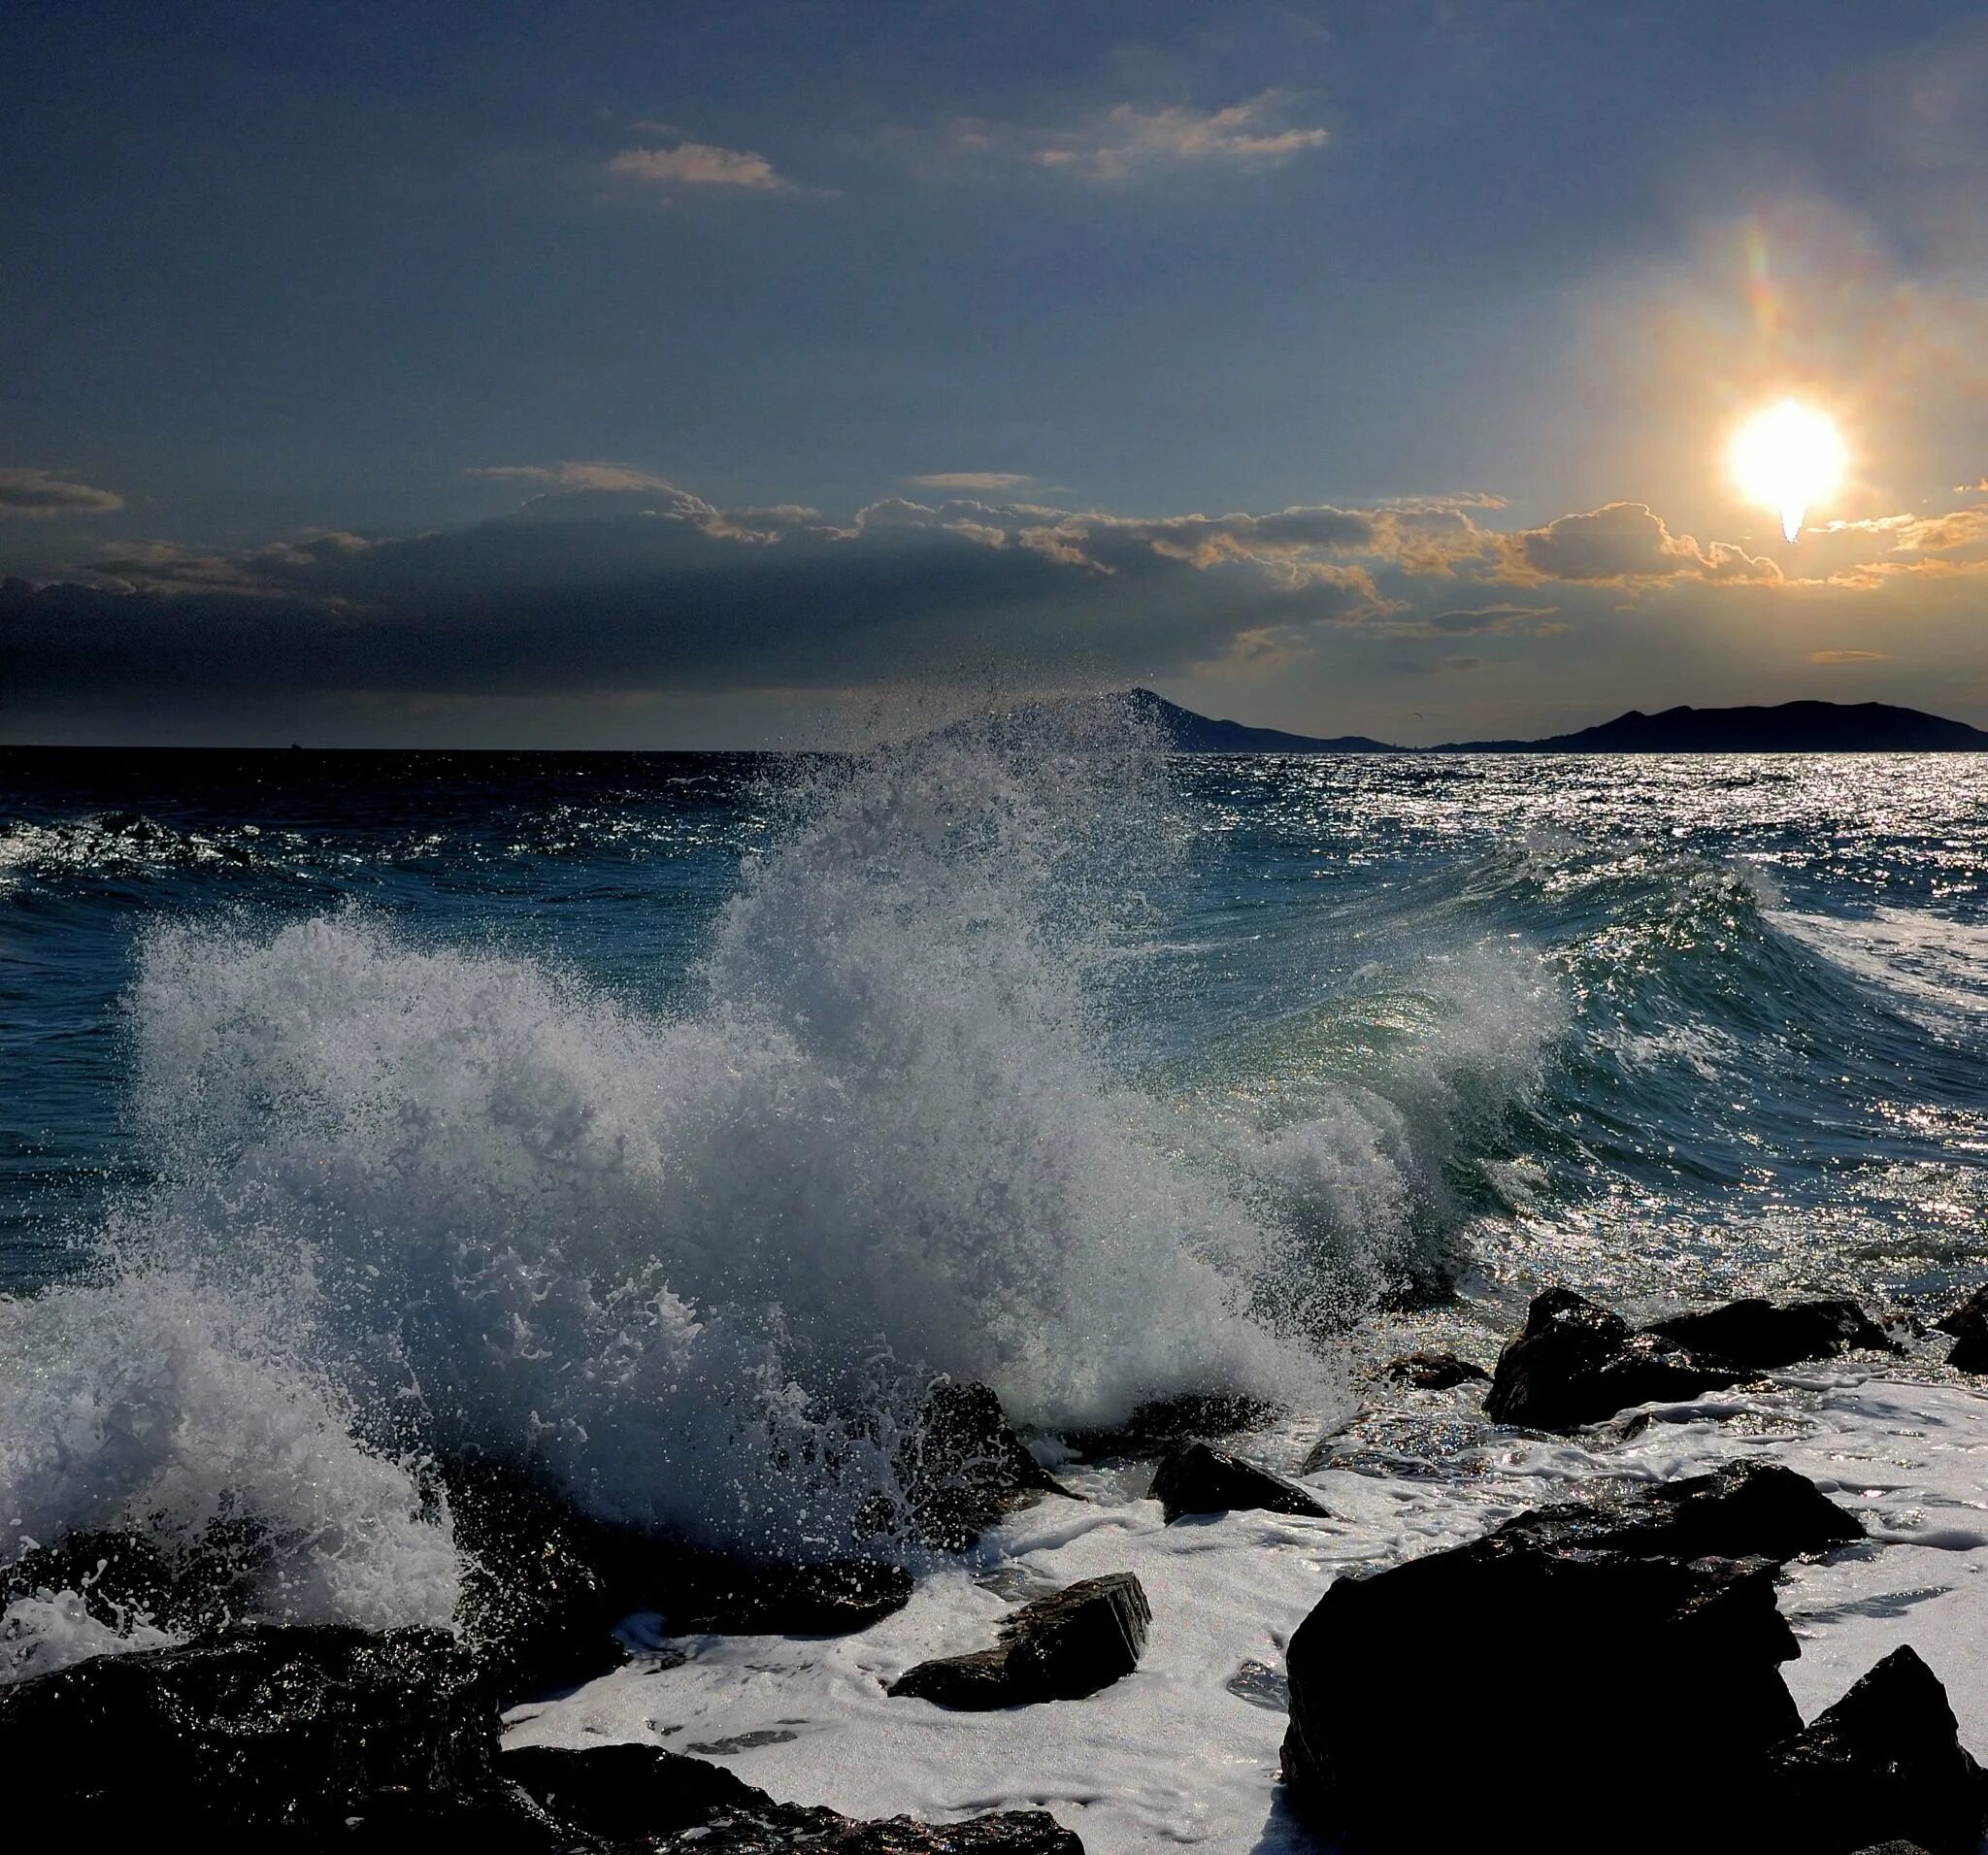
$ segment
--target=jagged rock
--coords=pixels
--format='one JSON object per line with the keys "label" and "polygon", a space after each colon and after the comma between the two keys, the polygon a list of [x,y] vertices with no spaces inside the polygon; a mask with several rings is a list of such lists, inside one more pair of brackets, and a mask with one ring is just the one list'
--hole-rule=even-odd
{"label": "jagged rock", "polygon": [[919,1698],[952,1708],[980,1710],[1051,1700],[1083,1698],[1135,1670],[1144,1646],[1151,1611],[1139,1578],[1128,1573],[1086,1579],[1021,1607],[1001,1623],[998,1645],[981,1651],[919,1663],[888,1686],[890,1695]]}
{"label": "jagged rock", "polygon": [[1689,1312],[1651,1323],[1643,1330],[1670,1339],[1701,1356],[1758,1372],[1859,1350],[1898,1351],[1898,1346],[1856,1302],[1840,1299],[1810,1300],[1776,1306],[1763,1298],[1745,1298],[1709,1310]]}
{"label": "jagged rock", "polygon": [[1844,1855],[1883,1838],[1903,1838],[1935,1855],[1976,1855],[1988,1807],[1981,1770],[1959,1742],[1957,1724],[1942,1685],[1915,1651],[1905,1645],[1882,1659],[1816,1720],[1770,1752],[1760,1847],[1808,1855]]}
{"label": "jagged rock", "polygon": [[1122,1425],[1111,1428],[1073,1431],[1066,1440],[1080,1456],[1090,1460],[1159,1455],[1174,1442],[1196,1437],[1224,1436],[1264,1427],[1283,1415],[1283,1408],[1246,1394],[1218,1392],[1180,1394],[1140,1403]]}
{"label": "jagged rock", "polygon": [[[1769,1748],[1800,1732],[1800,1717],[1777,1669],[1798,1647],[1775,1605],[1774,1568],[1795,1551],[1819,1550],[1856,1533],[1856,1522],[1788,1472],[1742,1465],[1607,1506],[1554,1507],[1517,1516],[1483,1539],[1372,1574],[1338,1578],[1295,1634],[1286,1652],[1292,1716],[1283,1750],[1292,1805],[1325,1829],[1377,1851],[1474,1846],[1481,1838],[1483,1803],[1516,1770],[1551,1761],[1554,1807],[1529,1816],[1524,1845],[1539,1853],[1592,1849],[1599,1822],[1612,1850],[1675,1848],[1677,1823],[1623,1812],[1623,1762],[1637,1748],[1690,1741],[1695,1791],[1721,1800],[1757,1778]],[[1430,1690],[1490,1682],[1484,1706],[1438,1744],[1402,1723],[1425,1718]],[[1717,1836],[1694,1823],[1693,1845],[1711,1846]]]}
{"label": "jagged rock", "polygon": [[1648,1487],[1611,1502],[1564,1504],[1529,1510],[1504,1523],[1491,1537],[1520,1536],[1551,1548],[1616,1552],[1644,1557],[1767,1559],[1778,1566],[1797,1556],[1820,1554],[1864,1537],[1864,1525],[1797,1473],[1775,1463],[1727,1463],[1707,1474]]}
{"label": "jagged rock", "polygon": [[486,1464],[454,1464],[446,1472],[460,1541],[466,1548],[469,1567],[456,1621],[508,1702],[580,1682],[611,1670],[628,1659],[613,1626],[635,1611],[654,1610],[669,1634],[842,1635],[865,1628],[907,1603],[913,1581],[902,1565],[855,1559],[799,1565],[763,1562],[689,1546],[681,1540],[592,1520],[552,1492],[519,1473]]}
{"label": "jagged rock", "polygon": [[1891,1840],[1856,1851],[1856,1855],[1930,1855],[1928,1851],[1916,1844],[1899,1840]]}
{"label": "jagged rock", "polygon": [[214,1636],[251,1609],[253,1579],[268,1558],[269,1542],[263,1528],[236,1523],[213,1525],[192,1540],[169,1539],[143,1532],[85,1531],[69,1535],[50,1546],[33,1546],[0,1568],[0,1610],[23,1597],[74,1592],[91,1619],[120,1634],[145,1624],[182,1638]]}
{"label": "jagged rock", "polygon": [[536,1747],[508,1750],[499,1762],[502,1777],[519,1786],[558,1822],[612,1849],[650,1849],[663,1838],[709,1855],[1083,1855],[1080,1840],[1043,1811],[1004,1812],[938,1826],[904,1817],[867,1823],[853,1821],[824,1807],[779,1804],[724,1769],[646,1744],[629,1743],[574,1749]]}
{"label": "jagged rock", "polygon": [[224,1847],[244,1832],[257,1832],[260,1846],[311,1846],[309,1838],[374,1811],[406,1816],[412,1798],[425,1809],[460,1805],[469,1812],[491,1798],[498,1726],[494,1702],[448,1633],[409,1628],[375,1636],[355,1629],[246,1627],[209,1643],[95,1658],[0,1690],[0,1767],[33,1776],[36,1804],[84,1840],[115,1831],[141,1831],[151,1840],[163,1824]]}
{"label": "jagged rock", "polygon": [[1555,1287],[1533,1299],[1525,1327],[1503,1350],[1483,1408],[1498,1422],[1547,1430],[1570,1430],[1645,1402],[1688,1400],[1740,1382],[1746,1373],[1703,1359],[1679,1343],[1654,1332],[1634,1333],[1621,1316],[1565,1289]]}
{"label": "jagged rock", "polygon": [[1328,1517],[1327,1510],[1305,1490],[1228,1452],[1199,1441],[1176,1443],[1158,1464],[1147,1496],[1161,1502],[1167,1525],[1185,1515],[1253,1509],[1301,1516]]}
{"label": "jagged rock", "polygon": [[459,1633],[507,1704],[580,1684],[625,1663],[628,1653],[613,1633],[614,1624],[638,1607],[613,1588],[602,1567],[604,1531],[522,1474],[483,1461],[462,1459],[444,1472],[464,1572],[456,1617]]}
{"label": "jagged rock", "polygon": [[1988,1373],[1988,1285],[1977,1290],[1953,1310],[1933,1324],[1938,1330],[1955,1336],[1955,1343],[1948,1353],[1947,1363],[1957,1369],[1973,1373]]}
{"label": "jagged rock", "polygon": [[851,1560],[804,1565],[762,1564],[680,1548],[653,1549],[639,1589],[672,1635],[712,1634],[838,1636],[863,1629],[905,1607],[914,1582],[903,1566],[879,1561]]}
{"label": "jagged rock", "polygon": [[911,1530],[924,1543],[954,1552],[969,1549],[987,1526],[1044,1494],[1074,1498],[1034,1457],[1013,1432],[995,1393],[983,1384],[942,1379],[931,1385],[917,1427],[897,1455],[895,1467],[908,1503]]}
{"label": "jagged rock", "polygon": [[1383,1367],[1383,1375],[1391,1380],[1421,1390],[1441,1391],[1471,1380],[1489,1380],[1491,1375],[1480,1367],[1452,1354],[1417,1350],[1399,1356]]}

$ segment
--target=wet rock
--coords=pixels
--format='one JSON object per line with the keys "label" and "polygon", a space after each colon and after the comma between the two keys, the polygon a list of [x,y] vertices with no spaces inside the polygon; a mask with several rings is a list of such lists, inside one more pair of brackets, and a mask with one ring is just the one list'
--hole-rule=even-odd
{"label": "wet rock", "polygon": [[0,1689],[0,1767],[34,1776],[35,1801],[73,1836],[142,1833],[149,1843],[163,1824],[224,1847],[243,1831],[262,1832],[264,1846],[311,1845],[309,1838],[376,1812],[388,1817],[459,1806],[469,1816],[491,1805],[498,1722],[493,1699],[448,1633],[410,1629],[374,1635],[352,1629],[247,1627],[205,1644],[101,1657]]}
{"label": "wet rock", "polygon": [[1478,1366],[1452,1354],[1417,1350],[1400,1356],[1388,1362],[1382,1373],[1391,1381],[1420,1390],[1441,1391],[1474,1380],[1489,1380],[1491,1375]]}
{"label": "wet rock", "polygon": [[651,1607],[661,1614],[667,1632],[674,1635],[712,1634],[838,1636],[863,1629],[903,1607],[911,1594],[913,1579],[901,1565],[860,1560],[835,1561],[804,1566],[763,1564],[679,1549],[657,1556],[644,1590]]}
{"label": "wet rock", "polygon": [[1650,1323],[1643,1331],[1672,1340],[1694,1353],[1756,1372],[1776,1369],[1806,1360],[1830,1358],[1854,1350],[1898,1351],[1895,1342],[1853,1301],[1839,1299],[1810,1300],[1777,1306],[1762,1298],[1744,1298],[1712,1309],[1686,1313]]}
{"label": "wet rock", "polygon": [[902,1817],[872,1823],[855,1822],[826,1808],[778,1803],[722,1768],[646,1744],[615,1744],[577,1749],[535,1747],[507,1751],[499,1762],[503,1777],[523,1789],[554,1821],[611,1850],[653,1849],[662,1838],[712,1855],[1082,1855],[1081,1841],[1044,1811],[1008,1812],[936,1826]]}
{"label": "wet rock", "polygon": [[911,1533],[922,1542],[954,1552],[970,1549],[983,1530],[1007,1514],[1046,1494],[1070,1498],[1070,1492],[1038,1463],[1011,1427],[995,1393],[983,1384],[942,1379],[931,1386],[918,1423],[895,1460],[906,1497]]}
{"label": "wet rock", "polygon": [[1253,1509],[1292,1515],[1328,1517],[1327,1510],[1303,1489],[1226,1451],[1198,1441],[1176,1443],[1159,1463],[1147,1494],[1162,1504],[1166,1523],[1170,1525],[1184,1515]]}
{"label": "wet rock", "polygon": [[1947,1363],[1957,1369],[1972,1373],[1988,1373],[1988,1285],[1976,1291],[1952,1311],[1934,1323],[1936,1329],[1955,1337],[1955,1343],[1948,1353]]}
{"label": "wet rock", "polygon": [[1225,1436],[1261,1428],[1284,1415],[1283,1408],[1242,1393],[1189,1393],[1142,1402],[1120,1427],[1075,1431],[1066,1439],[1081,1457],[1091,1460],[1160,1455],[1174,1442],[1197,1437]]}
{"label": "wet rock", "polygon": [[1502,1351],[1483,1408],[1498,1422],[1546,1430],[1570,1430],[1643,1403],[1684,1401],[1739,1383],[1745,1372],[1703,1359],[1682,1344],[1655,1332],[1634,1333],[1621,1316],[1563,1288],[1554,1288],[1534,1298],[1524,1329]]}
{"label": "wet rock", "polygon": [[455,1618],[461,1637],[507,1704],[579,1685],[625,1663],[628,1652],[613,1633],[615,1623],[638,1607],[613,1589],[602,1565],[604,1531],[520,1474],[481,1461],[466,1460],[451,1464],[445,1474],[464,1573]]}
{"label": "wet rock", "polygon": [[214,1636],[250,1610],[254,1576],[267,1560],[268,1540],[262,1528],[222,1523],[188,1540],[166,1539],[143,1532],[88,1531],[69,1535],[50,1546],[34,1546],[0,1567],[0,1610],[21,1598],[73,1593],[90,1619],[120,1635],[145,1625],[188,1639]]}
{"label": "wet rock", "polygon": [[1974,1855],[1981,1841],[1988,1801],[1980,1769],[1958,1741],[1957,1724],[1941,1683],[1908,1645],[1883,1658],[1815,1721],[1770,1752],[1760,1847],[1812,1855],[1843,1855],[1888,1838],[1906,1840],[1933,1855]]}
{"label": "wet rock", "polygon": [[1504,1523],[1491,1537],[1522,1538],[1556,1550],[1582,1550],[1691,1560],[1706,1556],[1784,1564],[1793,1557],[1821,1554],[1864,1537],[1864,1525],[1800,1474],[1776,1463],[1726,1463],[1708,1474],[1647,1487],[1614,1501],[1566,1504],[1532,1509]]}
{"label": "wet rock", "polygon": [[[1675,1848],[1677,1823],[1624,1815],[1624,1762],[1641,1748],[1690,1741],[1694,1792],[1721,1802],[1756,1791],[1768,1750],[1800,1733],[1799,1716],[1778,1669],[1798,1648],[1775,1605],[1774,1570],[1782,1558],[1854,1537],[1856,1523],[1790,1472],[1741,1465],[1613,1504],[1542,1509],[1516,1517],[1481,1540],[1373,1574],[1338,1578],[1293,1637],[1285,1658],[1292,1698],[1283,1767],[1294,1808],[1328,1832],[1378,1851],[1474,1846],[1481,1839],[1484,1803],[1513,1772],[1550,1761],[1553,1810],[1528,1814],[1525,1846],[1567,1854],[1595,1847],[1594,1824],[1606,1821],[1611,1849]],[[1432,1743],[1427,1697],[1466,1686],[1482,1689],[1484,1705]],[[1719,1827],[1693,1825],[1693,1846],[1716,1846]]]}
{"label": "wet rock", "polygon": [[509,1702],[574,1685],[617,1667],[628,1657],[613,1627],[636,1611],[656,1611],[670,1635],[733,1634],[836,1636],[862,1629],[904,1607],[913,1583],[903,1566],[854,1558],[803,1565],[765,1562],[693,1547],[675,1539],[594,1521],[523,1474],[491,1466],[457,1464],[447,1471],[451,1507],[470,1562],[457,1620],[466,1640]]}
{"label": "wet rock", "polygon": [[981,1710],[1057,1699],[1081,1699],[1134,1671],[1145,1645],[1150,1609],[1140,1580],[1130,1573],[1086,1579],[1021,1607],[1001,1623],[998,1645],[984,1650],[917,1664],[887,1688],[890,1695],[921,1698],[953,1709]]}

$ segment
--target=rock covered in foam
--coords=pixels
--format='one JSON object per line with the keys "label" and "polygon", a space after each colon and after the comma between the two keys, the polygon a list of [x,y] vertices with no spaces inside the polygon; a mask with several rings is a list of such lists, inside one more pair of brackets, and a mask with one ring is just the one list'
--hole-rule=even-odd
{"label": "rock covered in foam", "polygon": [[1758,1371],[1778,1369],[1806,1360],[1825,1359],[1860,1349],[1893,1353],[1900,1348],[1856,1302],[1845,1299],[1818,1299],[1776,1305],[1764,1298],[1744,1298],[1710,1309],[1689,1312],[1650,1323],[1643,1330],[1672,1340],[1698,1354]]}
{"label": "rock covered in foam", "polygon": [[1533,1299],[1524,1328],[1503,1350],[1483,1408],[1498,1422],[1547,1430],[1570,1430],[1640,1404],[1687,1400],[1739,1383],[1745,1372],[1700,1356],[1684,1345],[1655,1331],[1635,1332],[1620,1315],[1565,1288],[1553,1288]]}
{"label": "rock covered in foam", "polygon": [[1167,1525],[1186,1515],[1237,1510],[1260,1510],[1296,1516],[1329,1517],[1327,1509],[1302,1488],[1229,1452],[1198,1440],[1176,1444],[1158,1464],[1147,1496],[1161,1502]]}
{"label": "rock covered in foam", "polygon": [[941,1378],[930,1387],[915,1426],[896,1454],[895,1465],[911,1532],[923,1542],[944,1550],[964,1551],[973,1545],[982,1531],[1012,1510],[1045,1494],[1072,1498],[1069,1491],[1039,1464],[1011,1428],[996,1394],[984,1384]]}
{"label": "rock covered in foam", "polygon": [[[1553,1809],[1528,1818],[1526,1846],[1546,1851],[1593,1848],[1596,1823],[1607,1823],[1611,1848],[1674,1847],[1676,1821],[1624,1820],[1625,1759],[1689,1738],[1694,1787],[1712,1800],[1756,1794],[1769,1750],[1801,1732],[1800,1717],[1778,1670],[1799,1648],[1775,1603],[1774,1571],[1785,1558],[1855,1537],[1857,1524],[1791,1472],[1740,1465],[1618,1503],[1550,1508],[1518,1516],[1483,1539],[1378,1573],[1338,1579],[1294,1635],[1286,1654],[1292,1711],[1282,1760],[1293,1805],[1311,1820],[1380,1851],[1474,1845],[1482,1836],[1484,1803],[1515,1771],[1549,1766]],[[1488,1683],[1485,1704],[1432,1744],[1426,1722],[1429,1691]]]}
{"label": "rock covered in foam", "polygon": [[1248,1394],[1234,1392],[1194,1392],[1145,1400],[1136,1406],[1124,1422],[1111,1428],[1075,1430],[1066,1439],[1081,1457],[1092,1460],[1159,1455],[1175,1443],[1200,1437],[1219,1437],[1261,1428],[1284,1414],[1281,1407]]}
{"label": "rock covered in foam", "polygon": [[446,1846],[474,1847],[490,1855],[619,1855],[681,1845],[711,1855],[818,1851],[818,1855],[1081,1855],[1081,1842],[1043,1811],[1008,1812],[939,1826],[902,1818],[861,1824],[828,1809],[779,1804],[721,1768],[641,1744],[500,1752],[495,1692],[447,1632],[404,1629],[380,1635],[331,1628],[243,1628],[206,1644],[99,1658],[0,1690],[0,1765],[33,1776],[35,1805],[86,1843],[157,1835],[160,1824],[216,1845],[300,1852],[349,1846],[397,1855]]}
{"label": "rock covered in foam", "polygon": [[1948,1354],[1947,1363],[1959,1370],[1979,1374],[1988,1372],[1988,1285],[1973,1293],[1958,1307],[1935,1323],[1937,1330],[1955,1336],[1955,1342]]}
{"label": "rock covered in foam", "polygon": [[985,1650],[919,1663],[888,1686],[890,1695],[919,1698],[958,1710],[982,1710],[1058,1699],[1081,1699],[1133,1672],[1143,1651],[1151,1611],[1142,1584],[1134,1573],[1115,1573],[1084,1580],[1023,1607],[1001,1623],[999,1643]]}
{"label": "rock covered in foam", "polygon": [[1901,1838],[1934,1855],[1973,1855],[1980,1845],[1988,1805],[1983,1772],[1959,1741],[1957,1723],[1941,1683],[1910,1646],[1903,1646],[1880,1660],[1833,1706],[1771,1752],[1757,1846],[1809,1855],[1846,1855],[1883,1838]]}

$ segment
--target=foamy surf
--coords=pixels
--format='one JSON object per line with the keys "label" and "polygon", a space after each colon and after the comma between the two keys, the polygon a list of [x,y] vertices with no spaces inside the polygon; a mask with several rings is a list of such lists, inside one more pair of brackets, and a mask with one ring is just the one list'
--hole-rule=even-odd
{"label": "foamy surf", "polygon": [[[0,1509],[21,1539],[121,1526],[191,1542],[219,1518],[250,1520],[276,1542],[244,1604],[285,1620],[446,1621],[459,1573],[434,1460],[470,1448],[543,1474],[594,1515],[787,1558],[847,1552],[894,1488],[888,1437],[911,1422],[934,1373],[989,1383],[1016,1421],[1045,1429],[1110,1423],[1149,1395],[1223,1387],[1330,1409],[1338,1395],[1326,1334],[1406,1276],[1457,1111],[1446,1091],[1480,1041],[1463,1037],[1445,1063],[1400,1065],[1394,1095],[1318,1081],[1266,1119],[1144,1091],[1107,1030],[1129,918],[1170,838],[1164,769],[1134,729],[1071,750],[955,729],[805,777],[777,799],[783,821],[721,915],[694,990],[676,1010],[642,1010],[541,961],[417,942],[363,910],[269,926],[243,917],[160,923],[147,934],[128,1010],[134,1103],[160,1182],[113,1208],[83,1280],[4,1308],[14,1343],[0,1372]],[[9,1618],[15,1673],[104,1643],[63,1624],[63,1593]],[[1515,1090],[1549,1019],[1502,1013]]]}

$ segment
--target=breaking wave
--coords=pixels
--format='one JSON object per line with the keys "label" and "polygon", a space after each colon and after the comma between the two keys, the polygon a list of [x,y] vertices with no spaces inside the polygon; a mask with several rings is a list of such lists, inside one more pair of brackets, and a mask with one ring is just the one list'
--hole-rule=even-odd
{"label": "breaking wave", "polygon": [[[111,1216],[88,1277],[0,1308],[0,1523],[41,1541],[83,1527],[141,1528],[184,1540],[245,1515],[269,1534],[251,1603],[296,1620],[447,1621],[460,1576],[436,1460],[474,1448],[536,1469],[599,1516],[787,1555],[844,1551],[891,1480],[889,1441],[936,1372],[991,1383],[1017,1421],[1047,1427],[1113,1420],[1145,1395],[1214,1386],[1330,1403],[1317,1334],[1411,1272],[1473,1064],[1521,1091],[1551,1015],[1477,982],[1457,987],[1448,1066],[1408,1066],[1393,1087],[1323,1089],[1270,1123],[1142,1089],[1107,1029],[1113,990],[1139,981],[1123,951],[1143,882],[1172,851],[1163,762],[1132,729],[1068,751],[956,729],[793,777],[773,849],[747,864],[688,999],[671,1013],[641,1012],[543,963],[417,944],[361,911],[282,924],[185,918],[149,933],[130,1005],[135,1102],[162,1180]],[[0,1629],[0,1671],[61,1659],[97,1627],[49,1591],[17,1604]]]}

